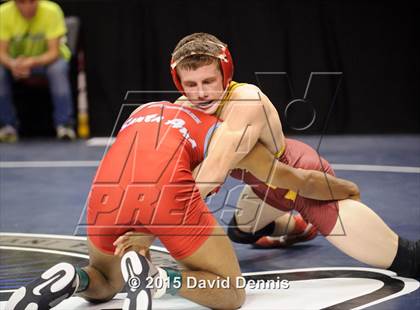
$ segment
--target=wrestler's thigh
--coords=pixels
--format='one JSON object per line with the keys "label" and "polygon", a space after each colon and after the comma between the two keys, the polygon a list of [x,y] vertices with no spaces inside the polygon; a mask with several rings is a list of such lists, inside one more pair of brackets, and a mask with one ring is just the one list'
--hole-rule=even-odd
{"label": "wrestler's thigh", "polygon": [[276,219],[281,216],[287,215],[291,212],[285,212],[273,207],[259,198],[253,191],[250,185],[245,185],[239,197],[237,204],[237,208],[235,214],[236,220],[239,226],[241,224],[241,231],[250,232],[258,230],[264,227]]}
{"label": "wrestler's thigh", "polygon": [[233,279],[241,275],[239,264],[231,242],[221,227],[216,225],[211,234],[201,246],[193,253],[187,257],[177,261],[190,270],[197,270],[206,271],[220,276],[225,278],[229,277]]}

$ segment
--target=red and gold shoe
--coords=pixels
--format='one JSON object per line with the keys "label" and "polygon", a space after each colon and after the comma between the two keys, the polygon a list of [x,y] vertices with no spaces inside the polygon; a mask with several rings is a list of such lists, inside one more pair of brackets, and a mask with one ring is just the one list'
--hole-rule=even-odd
{"label": "red and gold shoe", "polygon": [[318,232],[315,226],[310,223],[305,222],[305,220],[299,214],[294,216],[295,224],[295,229],[291,232],[287,234],[278,237],[268,236],[264,236],[262,237],[254,243],[254,246],[260,248],[285,248],[290,246],[296,243],[309,241],[313,239],[317,236]]}

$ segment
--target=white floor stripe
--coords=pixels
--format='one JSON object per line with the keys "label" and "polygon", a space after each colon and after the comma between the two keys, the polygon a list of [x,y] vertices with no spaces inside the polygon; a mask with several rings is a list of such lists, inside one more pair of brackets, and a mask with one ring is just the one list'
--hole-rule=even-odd
{"label": "white floor stripe", "polygon": [[336,170],[360,171],[383,172],[409,173],[420,173],[420,167],[397,166],[381,165],[371,165],[349,164],[331,164],[335,171]]}
{"label": "white floor stripe", "polygon": [[114,137],[96,137],[94,138],[89,139],[86,141],[86,145],[90,147],[98,147],[106,146],[110,145],[114,143],[115,139]]}
{"label": "white floor stripe", "polygon": [[[7,168],[74,168],[93,167],[97,167],[100,161],[91,161],[0,161],[0,168],[6,169]],[[382,165],[375,165],[353,164],[331,164],[334,170],[353,171],[380,172],[408,173],[413,173],[417,174],[420,173],[420,167],[404,166]]]}
{"label": "white floor stripe", "polygon": [[44,238],[64,239],[83,241],[86,241],[87,239],[86,237],[80,236],[65,235],[51,234],[45,234],[25,233],[3,232],[0,232],[0,237],[9,237],[7,236],[16,237],[25,237]]}

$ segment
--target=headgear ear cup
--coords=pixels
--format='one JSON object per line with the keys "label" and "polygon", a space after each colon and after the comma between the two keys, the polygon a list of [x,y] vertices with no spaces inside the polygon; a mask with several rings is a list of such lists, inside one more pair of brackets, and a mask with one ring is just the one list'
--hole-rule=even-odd
{"label": "headgear ear cup", "polygon": [[171,69],[171,75],[174,83],[176,87],[181,93],[185,95],[180,79],[176,70],[176,66],[184,59],[189,56],[194,55],[208,55],[219,59],[223,77],[223,85],[225,90],[231,81],[232,81],[234,69],[232,57],[227,47],[221,44],[214,42],[206,41],[221,47],[219,55],[213,55],[205,53],[199,54],[201,53],[192,53],[181,58],[176,61],[175,62],[172,56],[170,67]]}
{"label": "headgear ear cup", "polygon": [[184,92],[182,85],[176,70],[176,65],[174,65],[173,58],[171,60],[171,65],[170,69],[172,78],[174,83],[176,87],[181,93],[185,95]]}
{"label": "headgear ear cup", "polygon": [[232,57],[228,48],[224,46],[222,50],[224,59],[220,59],[220,63],[222,70],[224,81],[224,89],[226,89],[233,78],[234,68]]}

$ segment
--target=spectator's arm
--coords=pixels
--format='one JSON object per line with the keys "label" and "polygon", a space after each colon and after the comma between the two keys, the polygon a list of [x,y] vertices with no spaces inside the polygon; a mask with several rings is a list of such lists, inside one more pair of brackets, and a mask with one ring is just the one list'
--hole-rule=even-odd
{"label": "spectator's arm", "polygon": [[48,47],[47,51],[39,56],[29,57],[30,61],[30,67],[34,67],[43,66],[47,65],[53,62],[59,58],[60,54],[59,45],[60,47],[60,38],[53,38],[55,39],[50,39],[47,41]]}
{"label": "spectator's arm", "polygon": [[0,40],[0,64],[9,69],[12,70],[13,62],[14,64],[14,59],[9,56],[8,51],[8,47],[9,43],[8,41]]}
{"label": "spectator's arm", "polygon": [[9,42],[4,40],[0,40],[0,64],[11,71],[12,74],[15,79],[25,78],[30,75],[29,74],[29,70],[26,69],[21,66],[23,59],[22,57],[14,58],[10,57],[8,53],[8,48]]}

